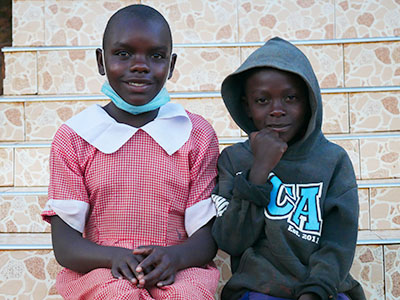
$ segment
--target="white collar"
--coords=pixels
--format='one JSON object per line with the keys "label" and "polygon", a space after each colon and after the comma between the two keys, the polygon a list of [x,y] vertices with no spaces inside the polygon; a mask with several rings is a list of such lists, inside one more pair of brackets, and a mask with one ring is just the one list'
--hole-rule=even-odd
{"label": "white collar", "polygon": [[192,124],[190,119],[183,107],[179,104],[169,102],[161,107],[156,118],[142,127],[137,128],[118,122],[114,119],[98,104],[89,107],[65,122],[73,130],[81,137],[90,144],[102,152],[108,154],[116,152],[121,147],[140,129],[144,130],[148,134],[170,155],[171,155],[181,148],[189,138],[192,128]]}

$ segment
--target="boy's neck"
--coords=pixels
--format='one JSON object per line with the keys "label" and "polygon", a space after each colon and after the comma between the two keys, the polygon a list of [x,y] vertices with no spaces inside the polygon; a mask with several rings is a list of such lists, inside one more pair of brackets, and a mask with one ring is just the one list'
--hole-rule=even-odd
{"label": "boy's neck", "polygon": [[131,114],[127,112],[116,107],[114,103],[110,102],[105,106],[103,108],[110,116],[118,122],[121,123],[129,125],[133,127],[139,128],[154,120],[157,116],[159,109],[155,109],[155,110],[136,115]]}

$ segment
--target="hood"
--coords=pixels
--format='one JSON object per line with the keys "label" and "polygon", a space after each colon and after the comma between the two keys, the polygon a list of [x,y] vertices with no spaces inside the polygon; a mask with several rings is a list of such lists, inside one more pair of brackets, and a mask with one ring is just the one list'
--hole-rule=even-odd
{"label": "hood", "polygon": [[303,79],[308,88],[309,99],[311,115],[306,132],[302,139],[291,145],[283,156],[289,159],[295,152],[296,156],[307,154],[319,136],[322,135],[321,129],[322,119],[322,105],[320,89],[317,79],[310,63],[306,56],[295,46],[289,42],[276,36],[267,42],[250,55],[240,67],[233,73],[226,77],[222,84],[221,92],[223,100],[235,123],[248,134],[257,130],[252,121],[247,115],[241,99],[243,94],[243,76],[246,71],[254,68],[269,67],[297,74]]}

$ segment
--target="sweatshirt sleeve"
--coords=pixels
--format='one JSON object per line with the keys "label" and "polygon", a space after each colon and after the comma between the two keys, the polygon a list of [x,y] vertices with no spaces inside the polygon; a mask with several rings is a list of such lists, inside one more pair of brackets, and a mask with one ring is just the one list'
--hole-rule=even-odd
{"label": "sweatshirt sleeve", "polygon": [[312,254],[309,259],[309,273],[308,278],[298,285],[295,292],[297,298],[304,293],[311,292],[317,294],[323,299],[336,299],[339,287],[344,281],[348,275],[353,261],[357,241],[359,208],[357,187],[354,172],[350,161],[346,154],[335,171],[335,172],[328,189],[325,201],[322,232],[319,249]]}
{"label": "sweatshirt sleeve", "polygon": [[240,255],[258,239],[264,227],[264,208],[268,204],[270,192],[272,188],[270,183],[263,185],[253,185],[247,180],[248,170],[234,171],[227,152],[224,149],[218,161],[218,183],[212,194],[212,198],[215,204],[217,211],[217,217],[214,223],[212,231],[213,236],[217,243],[219,248],[231,255],[236,256]]}

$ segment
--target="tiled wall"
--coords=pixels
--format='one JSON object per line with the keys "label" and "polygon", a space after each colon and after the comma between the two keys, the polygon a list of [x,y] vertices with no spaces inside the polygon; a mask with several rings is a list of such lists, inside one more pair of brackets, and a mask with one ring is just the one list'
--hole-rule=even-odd
{"label": "tiled wall", "polygon": [[[174,75],[167,85],[175,101],[191,111],[203,115],[214,127],[221,141],[221,148],[244,135],[227,113],[218,92],[223,78],[238,67],[249,54],[257,48],[250,43],[264,41],[278,35],[296,42],[301,50],[309,57],[323,90],[324,119],[323,130],[331,140],[345,148],[349,154],[359,182],[360,213],[359,234],[376,232],[387,241],[400,237],[400,39],[371,42],[368,38],[400,37],[400,0],[296,0],[265,1],[261,0],[163,0],[122,1],[104,0],[13,0],[13,47],[4,52],[6,70],[4,84],[4,94],[0,101],[0,245],[9,238],[20,238],[24,244],[34,245],[39,236],[49,238],[50,227],[41,221],[39,214],[46,201],[46,188],[48,184],[48,154],[51,140],[58,126],[75,114],[94,103],[106,104],[99,92],[103,79],[97,72],[94,49],[101,44],[101,38],[107,19],[118,9],[130,3],[148,4],[158,9],[170,22],[178,59]],[[0,251],[0,299],[58,299],[54,286],[55,275],[59,269],[51,250],[29,250],[16,247]],[[384,245],[366,243],[358,246],[351,274],[361,281],[369,300],[400,299],[400,243],[384,242]],[[215,260],[222,273],[221,283],[230,277],[228,256],[220,252]],[[197,95],[187,98],[179,96],[180,92]],[[316,44],[307,44],[312,40],[321,40]]]}

